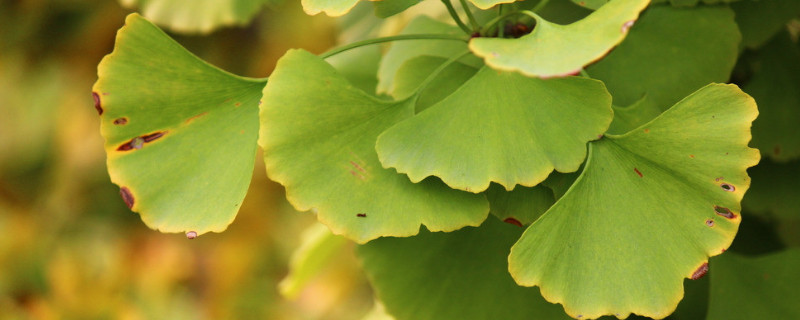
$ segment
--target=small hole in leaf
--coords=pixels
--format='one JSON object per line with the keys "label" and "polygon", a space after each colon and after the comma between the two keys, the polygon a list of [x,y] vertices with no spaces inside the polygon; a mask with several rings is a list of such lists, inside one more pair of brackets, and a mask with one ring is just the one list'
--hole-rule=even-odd
{"label": "small hole in leaf", "polygon": [[709,227],[713,227],[714,225],[714,221],[711,219],[709,219],[705,221],[705,224]]}
{"label": "small hole in leaf", "polygon": [[729,209],[724,207],[716,206],[714,206],[715,213],[728,219],[732,219],[735,218],[735,214]]}
{"label": "small hole in leaf", "polygon": [[730,192],[731,192],[735,191],[735,187],[732,185],[727,183],[723,183],[719,186],[724,190]]}
{"label": "small hole in leaf", "polygon": [[195,239],[198,235],[197,236],[197,232],[194,231],[190,231],[186,233],[186,237],[191,240],[191,239]]}
{"label": "small hole in leaf", "polygon": [[113,121],[113,124],[118,125],[123,125],[127,124],[128,120],[127,118],[123,117],[119,118],[118,118]]}

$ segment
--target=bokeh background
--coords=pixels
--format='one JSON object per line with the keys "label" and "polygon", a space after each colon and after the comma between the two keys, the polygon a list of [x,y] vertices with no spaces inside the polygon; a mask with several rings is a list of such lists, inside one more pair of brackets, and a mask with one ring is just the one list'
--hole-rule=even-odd
{"label": "bokeh background", "polygon": [[[0,0],[0,319],[359,319],[373,309],[373,297],[350,246],[336,253],[336,259],[308,283],[294,300],[279,295],[278,284],[287,274],[291,253],[298,247],[304,230],[316,223],[313,215],[295,212],[286,202],[281,187],[267,179],[259,153],[251,186],[239,215],[227,231],[189,240],[182,234],[163,234],[149,229],[122,203],[118,187],[109,182],[97,114],[93,107],[91,88],[96,78],[96,67],[102,57],[113,50],[115,34],[131,11],[114,0]],[[277,59],[289,48],[300,47],[319,54],[335,44],[338,22],[323,15],[305,16],[298,1],[285,1],[263,10],[249,26],[223,28],[207,35],[170,35],[205,61],[242,76],[263,77],[269,75]]]}

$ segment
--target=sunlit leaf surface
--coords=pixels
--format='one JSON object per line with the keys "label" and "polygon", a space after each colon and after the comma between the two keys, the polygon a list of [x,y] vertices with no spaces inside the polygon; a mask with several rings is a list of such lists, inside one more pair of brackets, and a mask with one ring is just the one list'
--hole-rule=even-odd
{"label": "sunlit leaf surface", "polygon": [[198,33],[207,33],[221,27],[248,24],[263,6],[277,0],[118,0],[125,6],[138,8],[142,15],[151,21],[177,32]]}
{"label": "sunlit leaf surface", "polygon": [[466,226],[480,224],[488,215],[488,204],[484,197],[451,189],[435,179],[428,179],[416,185],[392,169],[384,169],[378,161],[374,146],[378,135],[390,126],[413,115],[413,104],[408,101],[389,101],[379,100],[353,87],[327,63],[306,51],[290,50],[279,62],[265,89],[260,113],[261,127],[259,143],[264,150],[267,172],[270,178],[284,185],[290,202],[299,210],[313,210],[320,221],[329,226],[333,232],[362,243],[381,236],[409,236],[417,233],[422,223],[432,230],[450,231]]}
{"label": "sunlit leaf surface", "polygon": [[109,173],[113,182],[120,186],[123,199],[133,211],[139,212],[143,221],[150,227],[165,232],[193,232],[197,235],[210,231],[223,231],[234,218],[246,193],[252,175],[258,129],[258,100],[265,81],[238,77],[213,67],[189,53],[155,26],[137,14],[131,14],[126,20],[126,26],[119,31],[114,52],[105,58],[98,67],[99,80],[94,85],[95,108],[100,113]]}
{"label": "sunlit leaf surface", "polygon": [[484,58],[486,64],[497,70],[516,71],[531,77],[560,77],[577,74],[587,65],[601,58],[623,40],[643,9],[647,6],[650,0],[618,0],[610,2],[580,21],[567,25],[560,25],[549,22],[535,14],[536,26],[532,32],[517,39],[489,38],[473,38],[468,47],[478,56]]}
{"label": "sunlit leaf surface", "polygon": [[382,164],[407,174],[415,182],[432,175],[439,177],[451,187],[478,193],[488,188],[490,182],[497,182],[510,190],[516,185],[533,186],[545,179],[551,171],[570,172],[576,171],[585,158],[586,142],[597,139],[605,132],[612,118],[611,99],[600,81],[577,77],[550,79],[529,78],[513,72],[499,72],[485,66],[453,94],[416,116],[392,127],[380,136],[376,147]]}
{"label": "sunlit leaf surface", "polygon": [[750,137],[749,127],[757,112],[754,100],[732,85],[709,85],[683,100],[657,118],[636,130],[620,136],[609,136],[591,144],[589,159],[580,177],[564,196],[527,230],[512,249],[509,257],[510,273],[520,285],[541,287],[543,296],[549,301],[563,304],[567,314],[577,318],[595,318],[606,314],[624,318],[633,313],[661,319],[672,313],[683,295],[683,279],[703,276],[708,257],[720,254],[731,244],[741,220],[739,203],[750,182],[745,169],[756,164],[759,158],[757,150],[746,147]]}

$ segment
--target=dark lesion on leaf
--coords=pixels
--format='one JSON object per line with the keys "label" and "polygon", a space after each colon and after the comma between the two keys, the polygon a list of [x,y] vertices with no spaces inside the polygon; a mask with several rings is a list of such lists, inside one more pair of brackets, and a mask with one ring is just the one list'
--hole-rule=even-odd
{"label": "dark lesion on leaf", "polygon": [[115,125],[124,125],[128,123],[128,119],[126,117],[122,117],[114,120],[113,123]]}
{"label": "dark lesion on leaf", "polygon": [[92,94],[94,102],[94,106],[98,113],[98,115],[102,115],[103,113],[103,109],[101,105],[101,102],[99,94],[96,92],[92,92]]}
{"label": "dark lesion on leaf", "polygon": [[133,206],[135,201],[134,197],[131,192],[127,187],[121,187],[120,190],[120,194],[123,200],[129,209],[132,209]]}
{"label": "dark lesion on leaf", "polygon": [[709,269],[708,264],[709,263],[705,262],[697,268],[692,274],[690,278],[690,279],[695,280],[699,279],[706,275]]}
{"label": "dark lesion on leaf", "polygon": [[356,216],[362,218],[368,217],[367,216],[367,214],[365,213],[357,213]]}
{"label": "dark lesion on leaf", "polygon": [[141,149],[145,143],[149,143],[158,139],[164,136],[169,131],[160,131],[153,133],[136,137],[124,143],[117,148],[117,151],[129,151],[135,149]]}
{"label": "dark lesion on leaf", "polygon": [[737,216],[728,208],[714,205],[714,209],[716,214],[724,217],[728,219],[733,219]]}
{"label": "dark lesion on leaf", "polygon": [[723,183],[719,185],[722,189],[726,191],[731,192],[735,191],[735,186],[733,186],[732,184],[724,183]]}
{"label": "dark lesion on leaf", "polygon": [[523,227],[523,224],[518,220],[512,217],[510,217],[503,220],[505,222],[519,227]]}

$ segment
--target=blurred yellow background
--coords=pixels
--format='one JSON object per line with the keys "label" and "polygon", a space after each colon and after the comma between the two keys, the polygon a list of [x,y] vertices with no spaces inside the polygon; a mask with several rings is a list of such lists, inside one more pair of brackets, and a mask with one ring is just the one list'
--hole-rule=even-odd
{"label": "blurred yellow background", "polygon": [[[97,114],[91,96],[91,87],[96,78],[96,66],[105,54],[112,52],[115,34],[130,11],[112,0],[0,0],[0,319],[358,319],[372,309],[373,297],[349,245],[343,252],[292,301],[281,297],[276,284],[287,274],[289,256],[299,245],[302,231],[315,223],[314,215],[295,212],[284,200],[282,187],[267,180],[259,153],[251,186],[239,215],[226,232],[189,240],[182,234],[161,234],[146,227],[135,213],[129,211],[119,196],[119,189],[108,180]],[[336,22],[324,16],[305,16],[298,1],[291,0],[262,12],[251,25],[240,28],[225,28],[205,36],[172,36],[192,52],[215,65],[242,76],[266,77],[287,48],[300,47],[318,54],[335,44]]]}

